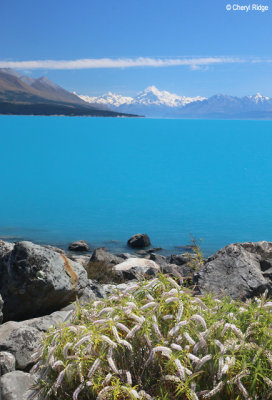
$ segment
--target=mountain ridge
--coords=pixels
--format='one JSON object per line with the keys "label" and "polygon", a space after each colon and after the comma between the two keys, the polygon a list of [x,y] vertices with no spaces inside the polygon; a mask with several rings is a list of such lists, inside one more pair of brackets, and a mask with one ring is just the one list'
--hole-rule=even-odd
{"label": "mountain ridge", "polygon": [[81,98],[94,104],[101,104],[108,105],[112,110],[116,110],[144,115],[148,117],[163,117],[186,118],[252,118],[259,118],[272,119],[272,99],[259,93],[253,95],[240,97],[221,94],[214,95],[208,98],[199,96],[189,97],[179,95],[165,91],[161,91],[154,86],[150,86],[138,93],[135,97],[123,96],[120,94],[116,94],[109,92],[102,96],[92,97],[84,95],[77,95]]}
{"label": "mountain ridge", "polygon": [[22,75],[11,69],[0,69],[0,114],[32,115],[51,115],[106,116],[133,116],[127,115],[119,111],[110,110],[106,105],[99,105],[86,102],[74,94],[64,89],[45,77],[41,77],[36,79]]}

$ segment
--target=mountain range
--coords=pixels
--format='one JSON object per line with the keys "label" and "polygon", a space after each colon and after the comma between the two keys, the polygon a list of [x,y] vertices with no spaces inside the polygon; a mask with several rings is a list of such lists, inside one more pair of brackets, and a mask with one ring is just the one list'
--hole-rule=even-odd
{"label": "mountain range", "polygon": [[33,115],[67,115],[90,116],[127,116],[122,113],[113,111],[104,105],[94,104],[84,101],[74,94],[64,89],[45,77],[35,79],[27,76],[22,75],[11,69],[0,69],[0,114]]}
{"label": "mountain range", "polygon": [[175,94],[165,91],[160,91],[155,86],[151,86],[139,93],[134,97],[123,96],[120,94],[108,93],[99,97],[92,97],[84,95],[76,95],[81,99],[92,104],[109,106],[112,110],[127,113],[133,113],[150,117],[188,118],[219,118],[264,119],[272,119],[272,99],[258,94],[251,96],[240,97],[218,94],[208,98],[199,96],[193,97],[188,97]]}

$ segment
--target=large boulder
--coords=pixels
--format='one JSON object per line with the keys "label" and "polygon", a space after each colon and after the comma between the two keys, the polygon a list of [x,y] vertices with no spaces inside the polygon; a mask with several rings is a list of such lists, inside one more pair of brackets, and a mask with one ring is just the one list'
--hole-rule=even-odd
{"label": "large boulder", "polygon": [[151,276],[155,275],[159,272],[160,268],[158,264],[153,261],[142,258],[131,258],[113,267],[113,271],[120,274],[120,272],[125,280],[137,279],[141,279],[145,276]]}
{"label": "large boulder", "polygon": [[87,284],[87,273],[81,264],[73,262],[64,255],[56,252],[51,249],[31,243],[24,240],[13,245],[8,244],[0,246],[0,292],[4,301],[3,312],[4,320],[21,320],[33,317],[44,315],[57,310],[75,300],[77,296],[80,296]]}
{"label": "large boulder", "polygon": [[86,252],[90,251],[90,248],[87,242],[83,240],[79,240],[79,241],[72,242],[69,246],[69,250],[71,251],[80,252]]}
{"label": "large boulder", "polygon": [[0,400],[31,400],[31,395],[33,391],[31,389],[35,382],[35,379],[33,375],[20,371],[13,371],[3,375],[0,379]]}
{"label": "large boulder", "polygon": [[51,327],[58,325],[71,317],[71,311],[60,311],[46,316],[42,317],[20,322],[11,321],[7,322],[0,326],[0,356],[4,352],[10,353],[15,357],[16,365],[16,369],[23,370],[28,370],[34,362],[32,355],[40,347],[44,332],[45,332]]}
{"label": "large boulder", "polygon": [[151,242],[150,243],[150,239],[147,234],[139,234],[141,233],[133,235],[127,242],[128,246],[129,246],[133,248],[144,248],[150,246]]}
{"label": "large boulder", "polygon": [[253,242],[232,244],[225,247],[209,258],[202,268],[199,271],[198,286],[201,293],[212,292],[218,295],[228,295],[234,299],[245,299],[262,293],[267,289],[270,295],[272,295],[272,242],[267,242],[263,241],[254,243]]}

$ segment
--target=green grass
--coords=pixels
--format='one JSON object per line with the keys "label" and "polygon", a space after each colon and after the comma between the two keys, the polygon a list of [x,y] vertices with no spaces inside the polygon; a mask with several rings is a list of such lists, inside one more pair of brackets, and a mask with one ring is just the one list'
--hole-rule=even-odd
{"label": "green grass", "polygon": [[94,301],[87,305],[78,306],[71,321],[49,331],[45,338],[36,369],[42,374],[37,389],[42,399],[71,399],[75,400],[104,399],[114,399],[118,400],[133,399],[191,400],[202,399],[228,400],[251,399],[267,400],[272,398],[272,303],[267,300],[265,296],[244,303],[225,298],[219,300],[210,295],[203,297],[194,297],[189,290],[181,286],[174,280],[164,275],[152,280],[136,284],[125,292],[116,292],[104,300]]}

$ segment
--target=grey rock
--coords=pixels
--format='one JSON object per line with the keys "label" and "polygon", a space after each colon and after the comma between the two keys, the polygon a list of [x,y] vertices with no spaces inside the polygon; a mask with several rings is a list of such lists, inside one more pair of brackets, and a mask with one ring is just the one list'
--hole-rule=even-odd
{"label": "grey rock", "polygon": [[59,311],[49,315],[20,322],[11,321],[7,322],[0,326],[0,351],[6,351],[10,353],[15,357],[16,363],[16,369],[24,370],[28,370],[34,362],[32,355],[39,347],[44,333],[51,327],[58,325],[71,317],[71,313],[64,311]]}
{"label": "grey rock", "polygon": [[73,261],[80,264],[84,267],[86,267],[86,266],[90,260],[90,256],[86,255],[80,255],[72,254],[68,254],[67,257]]}
{"label": "grey rock", "polygon": [[120,253],[116,255],[118,256],[116,257],[122,258],[120,259],[126,260],[130,258],[134,258],[133,257],[137,258],[138,257],[134,254],[128,253]]}
{"label": "grey rock", "polygon": [[48,249],[50,249],[60,254],[61,254],[65,255],[65,251],[64,250],[54,246],[48,245],[46,245],[42,246]]}
{"label": "grey rock", "polygon": [[83,294],[80,298],[80,303],[87,303],[94,299],[99,298],[104,298],[105,296],[105,294],[102,288],[102,286],[95,282],[89,279],[88,284],[88,285],[84,290]]}
{"label": "grey rock", "polygon": [[164,267],[168,265],[169,263],[168,258],[165,256],[160,255],[153,253],[152,252],[149,256],[149,259],[153,261],[159,265],[160,267]]}
{"label": "grey rock", "polygon": [[131,258],[113,267],[113,271],[118,273],[122,273],[124,279],[127,280],[137,279],[141,279],[145,276],[153,276],[157,274],[159,272],[160,268],[154,261],[145,259],[143,258]]}
{"label": "grey rock", "polygon": [[0,260],[1,270],[0,291],[4,301],[3,313],[5,321],[10,320],[20,320],[47,314],[63,307],[76,299],[76,296],[80,296],[83,290],[87,285],[87,274],[83,266],[68,259],[63,255],[42,246],[36,245],[30,242],[25,241],[16,243],[13,247],[7,246],[0,246]]}
{"label": "grey rock", "polygon": [[133,235],[127,242],[128,246],[129,246],[133,248],[144,248],[150,246],[151,242],[150,243],[150,239],[147,234],[139,234],[141,233]]}
{"label": "grey rock", "polygon": [[15,366],[16,362],[14,355],[9,352],[3,351],[1,351],[0,354],[0,376],[15,370]]}
{"label": "grey rock", "polygon": [[170,259],[170,263],[173,264],[179,265],[183,265],[193,260],[195,260],[197,259],[197,255],[195,254],[185,253],[183,254],[171,255]]}
{"label": "grey rock", "polygon": [[158,247],[156,248],[152,248],[147,250],[148,253],[156,253],[164,249],[160,248],[162,247]]}
{"label": "grey rock", "polygon": [[272,242],[264,242],[254,242],[232,244],[225,247],[209,258],[199,272],[198,286],[201,293],[209,292],[213,292],[219,295],[228,295],[234,299],[242,299],[249,298],[262,293],[267,289],[270,295],[272,294]]}
{"label": "grey rock", "polygon": [[10,321],[0,326],[0,351],[7,351],[14,355],[16,362],[16,368],[22,370],[26,369],[34,363],[31,357],[32,353],[37,349],[38,345],[42,338],[42,332],[35,328],[30,326],[25,326],[16,322]]}
{"label": "grey rock", "polygon": [[35,382],[35,378],[31,374],[20,371],[13,371],[3,375],[0,379],[0,400],[28,400],[31,392],[31,388]]}
{"label": "grey rock", "polygon": [[90,263],[101,263],[101,264],[113,266],[118,264],[124,260],[120,257],[112,254],[103,248],[98,248],[94,250],[90,260]]}
{"label": "grey rock", "polygon": [[79,241],[72,242],[68,247],[70,251],[81,252],[86,252],[90,251],[90,248],[87,242],[83,240],[79,240]]}

